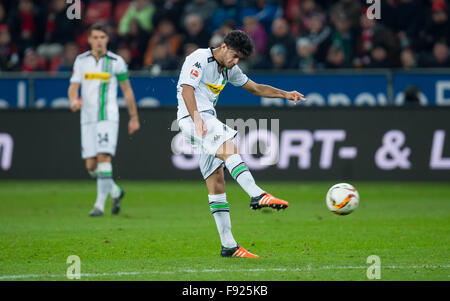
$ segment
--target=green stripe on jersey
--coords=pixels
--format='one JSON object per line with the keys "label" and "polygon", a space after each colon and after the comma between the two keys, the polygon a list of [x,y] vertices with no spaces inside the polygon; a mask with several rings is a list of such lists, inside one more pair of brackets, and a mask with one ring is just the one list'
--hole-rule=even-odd
{"label": "green stripe on jersey", "polygon": [[[109,82],[103,82],[101,86],[100,106],[99,113],[99,120],[106,120],[106,110],[107,94]],[[106,72],[109,72],[110,58],[107,56],[105,56],[104,70],[102,71]]]}
{"label": "green stripe on jersey", "polygon": [[[215,107],[219,99],[220,93],[216,96],[216,99],[214,103],[214,105]],[[226,82],[225,75],[222,82],[222,85],[226,85]],[[228,68],[224,67],[224,73],[226,76],[227,69]]]}

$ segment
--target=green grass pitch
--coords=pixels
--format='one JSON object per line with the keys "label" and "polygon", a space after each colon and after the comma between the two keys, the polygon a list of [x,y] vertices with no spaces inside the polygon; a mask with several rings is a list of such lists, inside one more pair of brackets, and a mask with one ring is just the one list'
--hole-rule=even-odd
{"label": "green grass pitch", "polygon": [[381,280],[450,280],[450,185],[446,183],[389,183],[359,182],[353,183],[360,193],[361,203],[355,212],[347,216],[338,216],[328,211],[324,199],[328,188],[335,183],[259,182],[262,188],[290,202],[290,207],[284,211],[273,211],[269,209],[254,211],[249,208],[249,198],[234,181],[227,182],[227,196],[230,207],[233,234],[238,243],[261,257],[257,259],[220,258],[220,242],[213,217],[209,210],[206,187],[203,182],[171,182],[117,181],[127,191],[120,216],[110,216],[111,201],[107,202],[104,218],[92,218],[88,216],[96,195],[96,183],[92,180],[87,181],[0,181],[0,280],[66,280],[67,258],[71,254],[81,258],[81,280],[255,280],[274,281],[293,280],[367,280],[368,255],[378,255],[381,261]]}

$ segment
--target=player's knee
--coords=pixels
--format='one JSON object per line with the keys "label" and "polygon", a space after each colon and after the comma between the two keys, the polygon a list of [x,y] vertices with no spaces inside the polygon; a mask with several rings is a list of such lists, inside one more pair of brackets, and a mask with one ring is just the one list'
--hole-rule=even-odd
{"label": "player's knee", "polygon": [[233,155],[238,153],[237,149],[233,142],[231,140],[227,140],[219,149],[216,154],[216,158],[217,157],[223,161],[226,161],[227,158]]}
{"label": "player's knee", "polygon": [[97,154],[97,161],[100,162],[111,162],[111,155],[107,154],[99,153],[101,154]]}

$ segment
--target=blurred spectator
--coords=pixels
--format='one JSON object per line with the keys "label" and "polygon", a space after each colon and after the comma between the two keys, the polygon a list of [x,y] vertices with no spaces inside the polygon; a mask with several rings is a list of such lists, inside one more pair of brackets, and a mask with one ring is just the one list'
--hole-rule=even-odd
{"label": "blurred spectator", "polygon": [[[338,0],[338,2],[332,6],[331,11],[331,18],[339,18],[342,14],[346,15],[350,23],[351,29],[355,29],[359,26],[360,20],[360,13],[362,8],[360,0]],[[337,20],[333,20],[334,23]]]}
{"label": "blurred spectator", "polygon": [[284,13],[284,17],[292,26],[290,30],[293,35],[298,35],[297,31],[296,33],[294,27],[300,23],[296,22],[301,18],[299,18],[301,11],[301,4],[305,2],[304,1],[298,0],[287,0],[286,2],[285,0]]}
{"label": "blurred spectator", "polygon": [[7,24],[1,24],[0,27],[0,71],[14,71],[18,70],[20,61],[19,60],[19,54],[17,48],[11,41],[11,37],[8,26]]}
{"label": "blurred spectator", "polygon": [[311,23],[313,17],[321,12],[321,10],[314,0],[302,0],[300,5],[296,5],[291,8],[290,14],[286,10],[286,14],[291,16],[290,26],[290,30],[293,35],[297,37],[307,34],[311,29]]}
{"label": "blurred spectator", "polygon": [[45,28],[44,43],[39,45],[37,48],[38,55],[47,59],[51,59],[61,55],[64,49],[64,44],[75,39],[75,31],[78,24],[77,20],[71,20],[66,17],[66,4],[65,0],[52,0],[50,4],[50,9],[47,18]]}
{"label": "blurred spectator", "polygon": [[46,21],[46,30],[44,38],[44,43],[54,43],[65,44],[74,41],[75,37],[76,30],[79,23],[77,19],[72,20],[68,19],[66,13],[66,0],[52,0],[50,3],[50,9]]}
{"label": "blurred spectator", "polygon": [[325,63],[326,68],[334,69],[339,68],[350,68],[353,66],[347,61],[346,60],[344,51],[340,48],[335,46],[331,46],[328,50],[326,60],[326,65]]}
{"label": "blurred spectator", "polygon": [[125,14],[120,21],[119,26],[119,31],[118,29],[120,35],[124,35],[128,33],[130,29],[130,25],[132,20],[136,19],[143,30],[148,32],[152,31],[153,27],[152,18],[155,12],[155,7],[151,0],[134,0],[129,6]]}
{"label": "blurred spectator", "polygon": [[0,2],[0,25],[5,24],[7,24],[7,21],[5,8],[2,2]]}
{"label": "blurred spectator", "polygon": [[404,93],[404,105],[406,106],[410,106],[415,107],[420,105],[420,95],[421,91],[420,90],[417,86],[413,85],[409,85],[405,88]]}
{"label": "blurred spectator", "polygon": [[153,26],[157,26],[162,19],[168,19],[172,21],[175,26],[177,32],[181,32],[182,23],[180,23],[181,17],[183,13],[183,9],[185,4],[185,0],[159,0],[154,3],[158,5],[153,16]]}
{"label": "blurred spectator", "polygon": [[185,22],[185,32],[183,44],[193,44],[197,45],[197,47],[201,48],[205,48],[209,46],[210,34],[205,30],[203,20],[200,15],[196,14],[191,14],[186,17]]}
{"label": "blurred spectator", "polygon": [[[186,43],[182,45],[183,51],[183,58],[185,58],[186,57],[199,48],[198,45],[191,43]],[[185,59],[181,60],[184,61],[184,60]],[[183,63],[182,61],[181,63]],[[179,67],[181,67],[180,65]]]}
{"label": "blurred spectator", "polygon": [[38,7],[35,7],[32,0],[19,0],[17,3],[17,7],[12,13],[9,21],[11,36],[16,45],[18,45],[20,54],[23,54],[25,49],[39,45],[43,41],[44,27],[44,19]]}
{"label": "blurred spectator", "polygon": [[76,58],[79,53],[79,50],[77,44],[73,42],[72,42],[65,44],[63,57],[61,63],[56,67],[57,71],[64,71],[68,72],[73,70],[73,66]]}
{"label": "blurred spectator", "polygon": [[142,54],[144,53],[147,46],[147,42],[150,38],[150,34],[146,31],[142,29],[137,20],[133,20],[130,24],[130,29],[128,33],[120,38],[119,49],[123,49],[124,48],[128,50],[130,57],[130,61],[128,65],[130,69],[141,69],[143,65],[143,58]]}
{"label": "blurred spectator", "polygon": [[355,44],[354,34],[351,30],[351,21],[345,13],[341,13],[337,16],[334,16],[333,21],[334,25],[334,29],[330,41],[331,45],[339,49],[343,52],[344,56],[345,63],[347,64],[351,62],[354,54]]}
{"label": "blurred spectator", "polygon": [[171,55],[169,51],[169,46],[167,42],[160,42],[153,47],[152,53],[152,57],[153,63],[150,68],[150,72],[154,75],[158,75],[162,71],[173,71],[178,69],[178,63],[175,56]]}
{"label": "blurred spectator", "polygon": [[239,0],[220,0],[220,5],[214,11],[210,19],[208,29],[209,27],[210,32],[214,32],[221,27],[224,22],[228,20],[233,20],[236,25],[239,20],[239,14],[240,10],[239,5]]}
{"label": "blurred spectator", "polygon": [[419,35],[419,39],[416,48],[419,50],[427,51],[431,51],[434,42],[440,40],[445,40],[449,45],[450,41],[450,24],[448,20],[448,14],[446,2],[443,0],[437,0],[432,3],[431,13],[428,16],[426,25],[424,29],[420,31]]}
{"label": "blurred spectator", "polygon": [[405,48],[410,47],[418,36],[419,30],[423,24],[423,11],[422,2],[418,0],[398,0],[398,3],[395,9],[394,30],[397,34],[400,41],[400,47]]}
{"label": "blurred spectator", "polygon": [[272,28],[272,34],[269,36],[266,49],[266,57],[269,58],[271,57],[270,52],[273,46],[277,44],[284,46],[286,53],[286,57],[288,61],[292,60],[295,54],[295,48],[296,43],[294,37],[290,33],[288,24],[286,20],[282,18],[279,18],[273,21]]}
{"label": "blurred spectator", "polygon": [[236,23],[234,20],[230,19],[231,20],[225,20],[222,24],[219,29],[215,31],[210,40],[209,45],[209,46],[214,48],[218,47],[223,43],[224,39],[225,36],[231,31],[235,29],[236,29]]}
{"label": "blurred spectator", "polygon": [[187,18],[191,15],[196,14],[201,17],[203,24],[208,24],[212,15],[215,10],[217,6],[217,2],[214,0],[192,0],[185,5],[182,18],[182,22],[186,25]]}
{"label": "blurred spectator", "polygon": [[268,33],[271,29],[273,21],[277,18],[281,18],[283,14],[283,10],[278,4],[278,0],[242,0],[242,4],[241,15],[239,19],[239,23],[242,23],[242,20],[247,16],[252,16],[256,17],[258,21],[262,24],[266,31]]}
{"label": "blurred spectator", "polygon": [[275,44],[277,45],[272,46],[270,50],[270,61],[271,65],[268,67],[271,69],[287,69],[289,66],[289,61],[287,56],[287,52],[284,46],[280,44]]}
{"label": "blurred spectator", "polygon": [[156,28],[154,35],[150,39],[147,44],[144,56],[144,67],[147,67],[153,64],[154,56],[154,47],[162,43],[167,43],[168,47],[169,54],[172,58],[178,54],[182,42],[182,38],[180,34],[176,33],[174,23],[169,19],[162,19]]}
{"label": "blurred spectator", "polygon": [[[109,40],[108,45],[108,50],[115,51],[119,48],[120,39],[117,33],[115,24],[111,21],[109,21],[104,23],[108,36]],[[128,33],[129,33],[132,27],[133,22],[130,22],[129,30]]]}
{"label": "blurred spectator", "polygon": [[288,69],[291,67],[292,61],[288,60],[287,51],[284,45],[280,44],[274,44],[269,50],[269,56],[267,59],[263,59],[255,61],[251,66],[252,69],[272,69],[279,70]]}
{"label": "blurred spectator", "polygon": [[370,58],[370,63],[366,66],[369,68],[387,68],[390,66],[388,58],[388,50],[387,48],[384,44],[380,43],[379,44],[375,44],[370,53],[371,57]]}
{"label": "blurred spectator", "polygon": [[421,67],[443,68],[447,68],[450,67],[450,61],[449,48],[447,44],[443,42],[439,41],[435,43],[433,47],[433,51],[431,55],[427,54],[424,55],[421,61]]}
{"label": "blurred spectator", "polygon": [[132,64],[132,56],[131,51],[127,48],[120,48],[117,50],[117,54],[123,58],[129,69],[139,69],[137,68],[131,68]]}
{"label": "blurred spectator", "polygon": [[[387,59],[390,66],[398,66],[398,53],[399,51],[398,42],[393,32],[381,23],[376,21],[377,20],[367,18],[366,10],[364,10],[360,17],[360,22],[361,28],[356,38],[355,60],[354,61],[355,67],[360,67],[367,66],[371,64],[372,51],[377,43],[378,45],[382,44],[387,49]],[[380,54],[380,51],[376,52]]]}
{"label": "blurred spectator", "polygon": [[22,71],[27,72],[46,71],[46,67],[44,63],[44,62],[32,48],[29,48],[25,50],[24,54],[24,58],[23,62]]}
{"label": "blurred spectator", "polygon": [[243,26],[242,30],[248,34],[253,41],[255,46],[255,55],[263,55],[266,47],[267,40],[267,36],[265,31],[263,27],[254,16],[248,16],[244,18],[243,22]]}
{"label": "blurred spectator", "polygon": [[315,65],[316,63],[314,57],[314,46],[309,38],[304,37],[298,39],[296,45],[297,55],[293,62],[292,67],[296,69],[300,70],[304,72],[311,72],[315,70]]}
{"label": "blurred spectator", "polygon": [[403,49],[400,55],[401,65],[403,69],[408,70],[409,70],[416,67],[417,65],[416,57],[415,56],[414,51],[410,48],[406,48],[404,49]]}
{"label": "blurred spectator", "polygon": [[304,35],[310,40],[311,44],[311,50],[314,57],[317,62],[324,62],[327,54],[327,47],[329,46],[331,34],[332,30],[326,23],[325,15],[321,13],[317,12],[311,15],[309,32]]}

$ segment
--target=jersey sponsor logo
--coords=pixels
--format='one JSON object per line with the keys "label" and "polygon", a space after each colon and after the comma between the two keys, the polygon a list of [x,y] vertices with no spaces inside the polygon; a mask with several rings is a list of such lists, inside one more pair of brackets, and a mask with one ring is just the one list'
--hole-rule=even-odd
{"label": "jersey sponsor logo", "polygon": [[191,78],[195,79],[198,78],[199,74],[198,70],[192,69],[191,68],[190,74]]}
{"label": "jersey sponsor logo", "polygon": [[87,80],[100,80],[106,82],[108,82],[110,79],[110,74],[106,72],[100,72],[98,73],[85,73],[84,75],[84,79]]}
{"label": "jersey sponsor logo", "polygon": [[215,95],[219,95],[221,91],[222,91],[225,86],[226,85],[216,85],[207,83],[205,84],[211,91],[211,92],[215,94]]}

